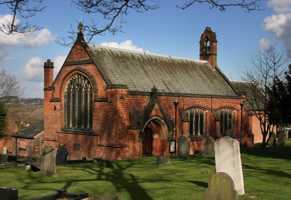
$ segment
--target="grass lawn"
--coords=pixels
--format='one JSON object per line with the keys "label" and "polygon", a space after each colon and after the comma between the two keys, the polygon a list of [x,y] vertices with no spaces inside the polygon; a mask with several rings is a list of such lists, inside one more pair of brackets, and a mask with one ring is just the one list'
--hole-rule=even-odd
{"label": "grass lawn", "polygon": [[[91,194],[107,196],[114,195],[118,196],[123,200],[131,199],[136,200],[164,199],[167,200],[198,200],[203,199],[203,194],[207,187],[208,178],[215,172],[214,158],[210,157],[197,156],[187,160],[172,159],[169,164],[157,166],[155,162],[155,158],[146,158],[135,161],[117,161],[106,166],[92,163],[73,164],[57,167],[57,175],[50,177],[42,177],[39,173],[27,172],[22,168],[18,167],[4,167],[0,168],[0,186],[18,187],[21,199],[29,199],[51,193],[57,189],[66,189],[70,192],[87,192]],[[240,198],[244,200],[291,200],[291,140],[288,145],[284,147],[278,147],[264,151],[257,148],[246,150],[242,148],[242,158],[246,195]]]}

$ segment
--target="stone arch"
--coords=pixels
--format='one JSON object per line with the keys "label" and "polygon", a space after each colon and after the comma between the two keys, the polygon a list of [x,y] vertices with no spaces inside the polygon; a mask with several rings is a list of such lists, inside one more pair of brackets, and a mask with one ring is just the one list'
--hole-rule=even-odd
{"label": "stone arch", "polygon": [[68,73],[64,76],[62,81],[61,83],[61,87],[59,96],[62,97],[66,88],[67,85],[70,80],[74,75],[79,74],[80,74],[85,77],[89,80],[91,85],[92,85],[93,91],[93,98],[96,98],[98,93],[97,92],[97,84],[95,80],[94,76],[93,76],[86,70],[82,68],[76,68]]}
{"label": "stone arch", "polygon": [[142,149],[143,155],[152,155],[156,156],[167,155],[169,147],[168,146],[168,128],[165,121],[159,117],[158,116],[154,116],[150,118],[150,119],[146,121],[142,130]]}

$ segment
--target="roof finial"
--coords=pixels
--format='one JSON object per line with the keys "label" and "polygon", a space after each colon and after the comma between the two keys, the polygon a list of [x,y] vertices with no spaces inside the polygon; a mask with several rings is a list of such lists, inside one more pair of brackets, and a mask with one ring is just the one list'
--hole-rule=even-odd
{"label": "roof finial", "polygon": [[81,42],[85,42],[84,35],[83,36],[84,26],[82,22],[79,22],[78,27],[77,41]]}
{"label": "roof finial", "polygon": [[79,22],[78,27],[78,31],[82,33],[84,29],[84,26],[82,22]]}

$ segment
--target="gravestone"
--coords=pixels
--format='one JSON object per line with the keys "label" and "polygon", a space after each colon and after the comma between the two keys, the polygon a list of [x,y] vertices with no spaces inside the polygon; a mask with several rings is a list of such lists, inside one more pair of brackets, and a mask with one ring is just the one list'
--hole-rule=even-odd
{"label": "gravestone", "polygon": [[215,141],[215,160],[216,172],[224,172],[229,175],[232,179],[234,183],[235,189],[238,193],[240,195],[241,195],[245,194],[244,189],[244,184],[242,168],[240,152],[240,145],[238,141],[228,136],[219,139]]}
{"label": "gravestone", "polygon": [[6,162],[8,161],[8,152],[6,147],[3,147],[2,153],[1,156],[1,162],[5,163]]}
{"label": "gravestone", "polygon": [[188,154],[188,151],[189,147],[187,138],[184,136],[180,136],[178,140],[178,145],[179,143],[178,149],[179,149],[178,153],[179,157],[183,158],[187,158]]}
{"label": "gravestone", "polygon": [[210,136],[206,136],[204,140],[204,143],[203,147],[204,145],[203,154],[205,155],[214,156],[214,146],[215,140]]}
{"label": "gravestone", "polygon": [[287,134],[283,131],[281,131],[277,133],[278,137],[278,145],[283,146],[284,146],[286,141],[288,138],[287,139]]}
{"label": "gravestone", "polygon": [[68,152],[65,146],[63,145],[62,145],[58,148],[56,158],[56,164],[65,164],[66,160],[67,160]]}
{"label": "gravestone", "polygon": [[205,193],[205,200],[237,200],[238,198],[238,196],[234,188],[234,184],[232,179],[228,174],[221,172],[214,174],[210,179],[208,184],[208,188]]}
{"label": "gravestone", "polygon": [[41,157],[41,161],[40,165],[41,173],[46,176],[48,176],[52,175],[56,173],[56,155],[57,151],[56,150],[52,150],[46,153]]}
{"label": "gravestone", "polygon": [[0,196],[1,200],[18,200],[18,192],[16,188],[6,188],[2,187],[4,188],[0,188]]}

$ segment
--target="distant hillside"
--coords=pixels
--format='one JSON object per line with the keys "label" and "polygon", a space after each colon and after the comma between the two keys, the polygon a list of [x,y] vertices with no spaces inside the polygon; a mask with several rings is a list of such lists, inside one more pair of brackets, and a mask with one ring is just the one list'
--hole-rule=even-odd
{"label": "distant hillside", "polygon": [[40,105],[43,104],[43,99],[41,98],[19,98],[15,96],[7,96],[3,97],[0,97],[0,101],[1,103],[10,104],[38,104]]}
{"label": "distant hillside", "polygon": [[0,98],[1,102],[5,103],[7,111],[7,115],[5,121],[6,123],[5,134],[10,135],[11,135],[22,132],[27,132],[27,130],[42,130],[43,128],[43,100],[41,99],[32,99],[34,98],[26,99],[20,99],[13,97],[6,97],[4,98]]}

